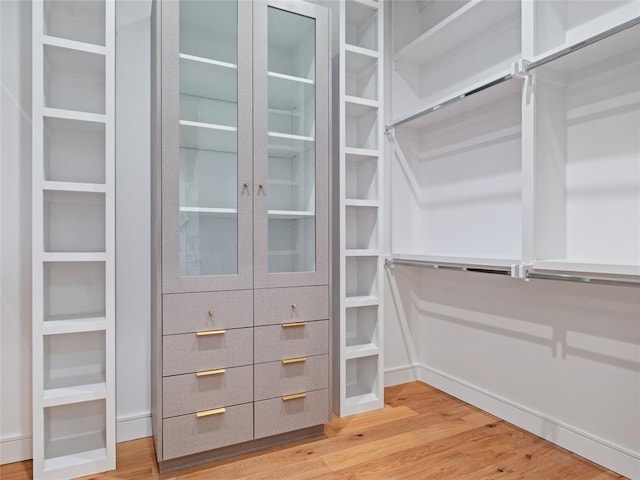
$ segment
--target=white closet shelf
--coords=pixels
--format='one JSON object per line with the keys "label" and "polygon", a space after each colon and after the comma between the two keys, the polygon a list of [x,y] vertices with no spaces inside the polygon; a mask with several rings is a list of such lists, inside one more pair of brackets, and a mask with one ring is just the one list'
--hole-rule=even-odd
{"label": "white closet shelf", "polygon": [[452,14],[399,50],[394,57],[395,62],[405,62],[423,65],[464,43],[487,29],[487,25],[495,24],[504,18],[519,11],[520,2],[512,1],[471,0]]}
{"label": "white closet shelf", "polygon": [[42,255],[43,262],[102,262],[106,261],[107,255],[105,252],[44,252]]}
{"label": "white closet shelf", "polygon": [[76,318],[48,320],[43,323],[42,331],[43,335],[51,335],[100,331],[106,330],[106,318],[103,316],[97,316],[95,317]]}
{"label": "white closet shelf", "polygon": [[532,266],[533,270],[543,272],[557,272],[595,274],[630,277],[640,277],[640,264],[628,264],[602,263],[586,260],[551,259],[545,260],[534,261]]}
{"label": "white closet shelf", "polygon": [[97,383],[63,388],[45,389],[43,393],[43,407],[51,407],[104,399],[106,398],[106,385],[103,381],[102,383]]}
{"label": "white closet shelf", "polygon": [[351,147],[345,147],[344,151],[346,155],[350,155],[359,157],[366,158],[378,157],[380,153],[379,150]]}
{"label": "white closet shelf", "polygon": [[296,77],[275,74],[270,77],[268,84],[268,106],[270,111],[280,111],[289,115],[295,114],[298,115],[304,111],[304,106],[307,100],[314,98],[315,89],[312,81],[308,82]]}
{"label": "white closet shelf", "polygon": [[199,128],[203,128],[220,131],[233,132],[237,132],[237,127],[215,124],[184,120],[180,120],[179,123],[182,126],[192,127]]}
{"label": "white closet shelf", "polygon": [[595,65],[612,57],[635,51],[637,56],[640,49],[640,16],[622,25],[601,33],[575,44],[565,44],[536,57],[531,60],[527,67],[528,71],[544,66],[554,71],[569,74],[590,66]]}
{"label": "white closet shelf", "polygon": [[375,208],[379,207],[379,200],[373,200],[351,199],[345,199],[344,206],[351,207],[358,207]]}
{"label": "white closet shelf", "polygon": [[350,0],[349,4],[350,3],[356,4],[360,4],[367,7],[371,9],[377,10],[379,8],[379,4],[377,0]]}
{"label": "white closet shelf", "polygon": [[375,306],[379,304],[379,299],[374,296],[347,296],[345,299],[345,308],[352,308],[370,306]]}
{"label": "white closet shelf", "polygon": [[46,459],[44,461],[44,471],[43,480],[56,480],[62,478],[76,478],[95,473],[97,471],[105,471],[109,470],[107,458],[107,452],[105,448],[80,452],[76,454],[67,455]]}
{"label": "white closet shelf", "polygon": [[379,355],[380,351],[379,347],[374,344],[370,343],[368,344],[363,344],[357,345],[347,346],[345,350],[345,356],[346,360]]}
{"label": "white closet shelf", "polygon": [[234,216],[238,213],[237,209],[231,208],[216,208],[194,207],[180,207],[179,210],[182,213],[198,213],[211,214],[215,216]]}
{"label": "white closet shelf", "polygon": [[199,150],[222,152],[237,153],[237,128],[235,127],[183,120],[180,120],[180,147]]}
{"label": "white closet shelf", "polygon": [[313,149],[315,140],[313,137],[295,135],[273,132],[268,132],[268,155],[276,157],[290,158],[304,153],[309,150]]}
{"label": "white closet shelf", "polygon": [[48,191],[78,192],[95,193],[106,193],[107,188],[105,184],[84,183],[74,182],[45,181],[44,181],[43,184],[43,190]]}
{"label": "white closet shelf", "polygon": [[452,118],[467,115],[472,111],[484,108],[499,101],[508,96],[520,94],[522,86],[521,80],[515,81],[513,73],[514,66],[511,67],[451,94],[419,107],[405,115],[392,121],[387,130],[403,125],[409,124],[414,128],[425,128]]}
{"label": "white closet shelf", "polygon": [[106,55],[107,51],[106,47],[98,45],[82,42],[67,39],[53,36],[45,35],[43,37],[43,44],[58,47],[102,55]]}
{"label": "white closet shelf", "polygon": [[372,20],[373,16],[377,13],[379,5],[375,2],[371,0],[350,0],[346,2],[346,23],[357,27],[361,27]]}
{"label": "white closet shelf", "polygon": [[380,253],[378,249],[345,249],[345,257],[377,257]]}
{"label": "white closet shelf", "polygon": [[85,112],[68,110],[53,108],[43,108],[43,117],[83,121],[99,123],[106,123],[106,115],[104,114],[91,113]]}
{"label": "white closet shelf", "polygon": [[379,399],[377,395],[373,393],[369,392],[364,393],[350,395],[346,397],[347,408],[362,409],[357,411],[366,411],[370,409],[367,405],[372,404],[371,408],[376,408],[376,404],[378,403]]}
{"label": "white closet shelf", "polygon": [[180,54],[180,93],[186,95],[213,100],[218,100],[233,103],[237,103],[237,65],[231,63],[223,62],[191,55]]}
{"label": "white closet shelf", "polygon": [[357,97],[349,96],[345,96],[345,112],[348,117],[359,117],[363,115],[375,115],[379,106],[379,102],[378,101],[361,98]]}
{"label": "white closet shelf", "polygon": [[309,136],[294,135],[290,134],[275,132],[267,132],[268,137],[279,142],[282,142],[282,144],[293,144],[297,142],[313,142],[315,141],[313,137]]}
{"label": "white closet shelf", "polygon": [[[363,57],[368,57],[365,59],[361,59],[361,61],[368,63],[372,60],[376,60],[380,57],[377,51],[366,48],[353,45],[346,44],[344,48],[346,53],[350,53],[359,55]],[[357,65],[357,60],[351,63],[355,69]]]}
{"label": "white closet shelf", "polygon": [[280,210],[268,210],[268,214],[269,218],[273,219],[277,219],[294,220],[315,217],[315,212],[311,211],[302,211]]}

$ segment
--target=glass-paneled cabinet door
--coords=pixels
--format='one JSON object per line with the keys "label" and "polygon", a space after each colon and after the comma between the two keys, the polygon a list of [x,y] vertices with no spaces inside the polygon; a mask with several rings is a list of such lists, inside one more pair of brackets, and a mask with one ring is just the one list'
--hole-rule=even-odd
{"label": "glass-paneled cabinet door", "polygon": [[329,242],[328,215],[328,28],[326,10],[303,2],[274,2],[255,2],[254,13],[255,36],[254,41],[254,177],[257,184],[254,200],[254,235],[255,255],[254,276],[255,288],[326,284],[328,280],[328,246]]}
{"label": "glass-paneled cabinet door", "polygon": [[162,126],[163,292],[189,292],[227,289],[252,288],[252,68],[252,3],[241,0],[182,0],[163,2],[162,111]]}

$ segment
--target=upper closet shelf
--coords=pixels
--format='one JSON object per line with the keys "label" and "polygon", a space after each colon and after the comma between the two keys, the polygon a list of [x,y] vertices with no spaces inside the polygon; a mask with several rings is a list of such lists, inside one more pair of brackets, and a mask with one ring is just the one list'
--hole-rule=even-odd
{"label": "upper closet shelf", "polygon": [[280,73],[272,72],[267,72],[267,76],[272,78],[276,78],[289,81],[294,82],[312,85],[315,83],[313,79],[304,78]]}
{"label": "upper closet shelf", "polygon": [[103,399],[106,398],[106,387],[105,383],[95,383],[93,384],[81,385],[70,387],[48,389],[44,391],[43,402],[43,407],[50,407]]}
{"label": "upper closet shelf", "polygon": [[100,331],[106,330],[106,319],[103,315],[97,317],[79,318],[75,318],[48,320],[43,323],[43,335],[52,335],[87,332]]}
{"label": "upper closet shelf", "polygon": [[531,267],[534,271],[547,272],[557,272],[606,275],[614,277],[625,276],[636,276],[640,278],[640,264],[613,264],[597,263],[593,261],[586,261],[562,259],[535,261]]}
{"label": "upper closet shelf", "polygon": [[421,65],[427,63],[448,51],[468,41],[478,34],[486,30],[488,25],[493,25],[510,15],[518,13],[520,7],[519,2],[507,1],[471,0],[465,5],[402,48],[394,55],[395,62],[407,62]]}
{"label": "upper closet shelf", "polygon": [[[355,54],[352,60],[348,63],[357,71],[371,61],[371,59],[378,59],[379,55],[377,51],[366,48],[353,45],[346,44],[344,48],[346,53],[350,53]],[[359,60],[357,56],[361,57]],[[363,63],[359,65],[360,61]]]}
{"label": "upper closet shelf", "polygon": [[552,70],[564,73],[571,73],[598,63],[615,55],[620,55],[640,49],[640,16],[600,33],[580,42],[568,46],[564,45],[531,60],[526,66],[526,71],[531,71],[539,67],[545,66]]}
{"label": "upper closet shelf", "polygon": [[45,35],[43,37],[43,44],[58,47],[74,50],[103,55],[107,53],[106,47],[83,42]]}
{"label": "upper closet shelf", "polygon": [[[448,96],[415,112],[398,119],[386,127],[387,132],[401,125],[408,124],[415,128],[424,128],[447,119],[490,105],[507,96],[515,94],[521,91],[521,83],[516,81],[508,81],[515,78],[516,65],[513,65],[509,72],[502,72],[483,81],[470,86],[464,90]],[[457,103],[464,99],[464,103]]]}
{"label": "upper closet shelf", "polygon": [[55,118],[71,120],[85,121],[99,123],[106,123],[106,115],[102,114],[70,110],[54,108],[43,108],[43,117]]}

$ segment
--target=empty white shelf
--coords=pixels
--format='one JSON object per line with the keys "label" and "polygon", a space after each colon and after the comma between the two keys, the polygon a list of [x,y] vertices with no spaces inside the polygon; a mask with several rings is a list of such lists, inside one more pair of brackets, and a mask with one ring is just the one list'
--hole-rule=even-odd
{"label": "empty white shelf", "polygon": [[287,81],[313,85],[315,80],[306,78],[290,75],[280,73],[272,72],[267,72],[267,77],[282,79]]}
{"label": "empty white shelf", "polygon": [[103,55],[106,55],[106,47],[62,38],[45,35],[43,38],[43,44],[74,50]]}
{"label": "empty white shelf", "polygon": [[106,261],[106,253],[102,252],[46,252],[42,254],[42,260],[45,262],[102,262]]}
{"label": "empty white shelf", "polygon": [[345,302],[345,308],[352,308],[366,306],[373,306],[378,305],[379,301],[378,297],[372,296],[353,296],[349,297],[346,297]]}
{"label": "empty white shelf", "polygon": [[54,108],[43,108],[43,117],[58,118],[63,119],[84,121],[101,123],[105,123],[107,117],[103,114],[77,111]]}
{"label": "empty white shelf", "polygon": [[220,215],[224,216],[235,215],[238,213],[237,209],[229,208],[215,208],[193,207],[180,207],[180,213],[202,213]]}
{"label": "empty white shelf", "polygon": [[395,62],[401,61],[419,64],[424,64],[460,45],[487,29],[487,25],[491,25],[508,16],[517,12],[520,7],[519,2],[509,1],[472,0],[398,51],[395,56]]}
{"label": "empty white shelf", "polygon": [[379,206],[379,200],[353,199],[345,199],[345,206],[354,207],[360,207],[375,208]]}
{"label": "empty white shelf", "polygon": [[106,398],[106,383],[93,383],[95,384],[80,385],[71,387],[48,389],[44,389],[43,403],[43,407],[50,407],[104,399]]}
{"label": "empty white shelf", "polygon": [[375,157],[379,156],[379,150],[369,149],[364,148],[346,147],[345,150],[345,155],[350,155],[366,157]]}
{"label": "empty white shelf", "polygon": [[277,210],[268,210],[268,215],[270,218],[281,219],[288,219],[286,220],[295,219],[310,218],[315,216],[315,212],[311,211],[299,211]]}
{"label": "empty white shelf", "polygon": [[380,252],[379,251],[378,249],[346,249],[345,252],[345,256],[348,257],[355,257],[378,256]]}
{"label": "empty white shelf", "polygon": [[[378,59],[379,57],[378,52],[374,50],[353,45],[348,45],[348,43],[345,47],[345,51],[361,55],[365,57],[369,57],[369,59]],[[356,65],[353,62],[354,69]],[[367,62],[369,61],[371,60],[367,60]]]}
{"label": "empty white shelf", "polygon": [[184,60],[196,62],[210,65],[217,66],[222,68],[233,69],[237,70],[237,65],[232,63],[224,62],[202,57],[186,54],[180,53],[179,58]]}
{"label": "empty white shelf", "polygon": [[76,192],[97,193],[106,193],[106,184],[101,184],[68,182],[46,181],[43,184],[43,190],[50,191]]}
{"label": "empty white shelf", "polygon": [[43,335],[50,335],[87,332],[96,331],[101,331],[106,329],[106,320],[104,316],[99,316],[97,317],[92,317],[46,320],[43,324],[42,331]]}
{"label": "empty white shelf", "polygon": [[353,359],[377,355],[381,352],[378,346],[373,344],[364,344],[360,345],[347,346],[345,350],[345,355],[346,359]]}

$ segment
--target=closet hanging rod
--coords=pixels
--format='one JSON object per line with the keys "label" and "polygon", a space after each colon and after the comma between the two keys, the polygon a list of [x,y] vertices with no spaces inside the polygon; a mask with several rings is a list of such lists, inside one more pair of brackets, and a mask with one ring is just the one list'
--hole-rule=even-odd
{"label": "closet hanging rod", "polygon": [[437,105],[426,108],[410,116],[390,124],[385,127],[385,132],[388,133],[395,128],[399,126],[417,119],[460,101],[482,91],[509,80],[513,78],[514,74],[511,73],[501,77],[490,81],[478,87],[472,89],[464,93],[448,99]]}
{"label": "closet hanging rod", "polygon": [[640,24],[640,16],[593,36],[587,39],[553,53],[545,57],[527,64],[525,70],[528,72],[536,68],[562,57],[607,38],[620,32]]}
{"label": "closet hanging rod", "polygon": [[385,268],[392,268],[396,266],[404,266],[422,268],[441,270],[446,270],[478,273],[482,273],[512,276],[512,266],[506,266],[475,265],[465,264],[458,264],[444,263],[427,260],[411,260],[387,258],[385,260]]}
{"label": "closet hanging rod", "polygon": [[544,279],[585,283],[608,285],[623,286],[640,287],[640,280],[619,278],[620,277],[604,277],[590,276],[574,275],[570,274],[533,272],[527,270],[525,274],[525,279]]}

